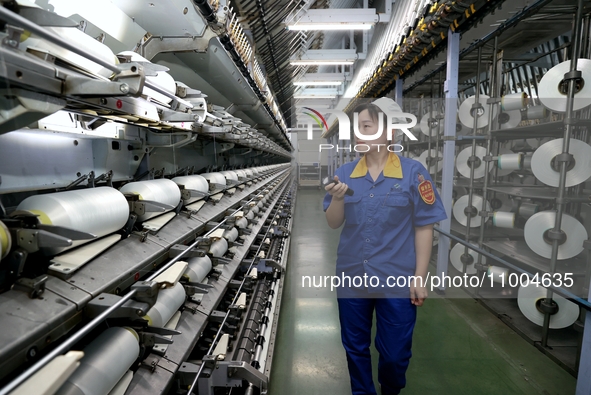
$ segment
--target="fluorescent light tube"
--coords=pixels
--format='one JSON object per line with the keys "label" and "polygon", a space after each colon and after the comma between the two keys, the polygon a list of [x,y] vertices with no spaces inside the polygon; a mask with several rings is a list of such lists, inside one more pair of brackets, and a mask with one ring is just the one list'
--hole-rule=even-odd
{"label": "fluorescent light tube", "polygon": [[342,85],[342,81],[297,81],[293,83],[293,85],[298,86],[338,86]]}
{"label": "fluorescent light tube", "polygon": [[298,65],[296,66],[303,65],[351,65],[355,62],[352,60],[294,60],[290,61],[291,66],[292,65]]}
{"label": "fluorescent light tube", "polygon": [[371,24],[362,24],[346,23],[324,24],[319,23],[315,24],[309,23],[311,24],[301,24],[289,25],[287,26],[289,30],[305,31],[316,30],[370,30],[372,26]]}

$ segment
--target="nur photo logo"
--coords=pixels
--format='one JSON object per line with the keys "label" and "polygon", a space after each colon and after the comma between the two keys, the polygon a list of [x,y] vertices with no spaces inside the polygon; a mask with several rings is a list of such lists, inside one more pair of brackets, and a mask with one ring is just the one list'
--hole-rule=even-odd
{"label": "nur photo logo", "polygon": [[[386,132],[388,141],[393,142],[404,134],[412,141],[417,141],[418,139],[411,131],[417,124],[417,119],[414,114],[403,112],[398,104],[391,99],[385,98],[381,98],[371,103],[381,110],[378,117],[378,123],[377,132],[373,134],[364,134],[360,131],[359,124],[359,113],[355,112],[352,113],[352,121],[348,114],[341,110],[335,109],[323,109],[321,113],[319,110],[314,109],[312,105],[308,106],[302,107],[302,113],[308,117],[307,134],[307,140],[313,140],[314,125],[318,125],[324,134],[329,130],[328,123],[325,117],[333,114],[338,122],[338,140],[351,141],[351,130],[356,138],[361,141],[368,142],[377,140],[381,138],[384,132]],[[366,143],[346,147],[342,147],[332,144],[320,144],[319,151],[332,149],[353,151],[362,153],[370,150],[370,145]],[[387,148],[391,152],[401,152],[405,149],[399,144],[371,144],[372,145],[377,145],[378,149],[382,146]],[[353,124],[351,129],[351,121]]]}

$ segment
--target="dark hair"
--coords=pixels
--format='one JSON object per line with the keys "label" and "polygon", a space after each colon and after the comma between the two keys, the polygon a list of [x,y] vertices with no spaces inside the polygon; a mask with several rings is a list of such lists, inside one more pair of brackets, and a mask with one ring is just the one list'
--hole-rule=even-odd
{"label": "dark hair", "polygon": [[380,108],[374,104],[370,103],[365,103],[358,105],[352,112],[360,114],[362,111],[367,110],[372,120],[377,123],[379,120],[380,113],[382,112]]}
{"label": "dark hair", "polygon": [[[377,105],[370,103],[364,103],[355,107],[353,113],[359,114],[366,109],[369,113],[370,117],[374,122],[379,123],[379,117],[384,115],[381,109]],[[351,122],[351,138],[355,137],[354,136],[353,129],[353,125]]]}

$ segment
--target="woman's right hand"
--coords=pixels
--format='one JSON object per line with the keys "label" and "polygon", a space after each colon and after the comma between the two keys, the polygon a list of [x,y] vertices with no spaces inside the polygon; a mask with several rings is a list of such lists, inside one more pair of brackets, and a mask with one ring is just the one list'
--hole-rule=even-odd
{"label": "woman's right hand", "polygon": [[333,198],[334,199],[340,200],[344,199],[345,194],[348,188],[347,184],[339,182],[339,178],[335,174],[334,179],[338,183],[331,183],[326,186],[325,189]]}

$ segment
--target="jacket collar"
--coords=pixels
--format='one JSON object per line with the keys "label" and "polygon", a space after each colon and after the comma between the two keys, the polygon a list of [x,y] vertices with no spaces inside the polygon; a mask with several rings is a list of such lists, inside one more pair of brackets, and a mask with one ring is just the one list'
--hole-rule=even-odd
{"label": "jacket collar", "polygon": [[[388,160],[384,168],[383,174],[386,177],[403,179],[403,175],[400,160],[398,156],[394,153],[389,153]],[[366,158],[364,155],[357,164],[354,169],[349,178],[359,178],[363,177],[367,174],[368,170],[366,162]]]}

